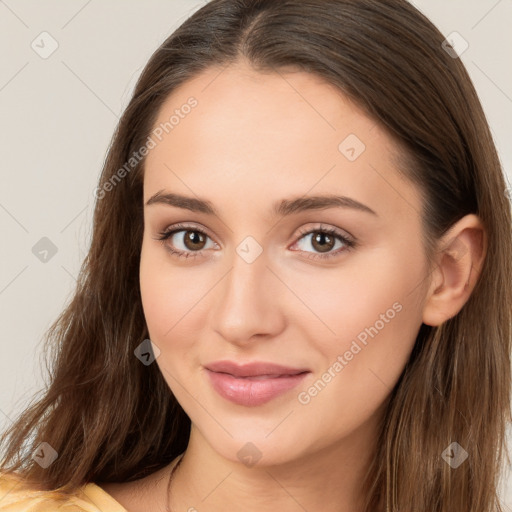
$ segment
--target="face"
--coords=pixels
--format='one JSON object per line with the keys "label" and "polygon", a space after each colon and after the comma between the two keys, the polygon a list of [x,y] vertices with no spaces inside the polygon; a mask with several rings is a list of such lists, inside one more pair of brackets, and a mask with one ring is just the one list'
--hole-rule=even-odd
{"label": "face", "polygon": [[[160,352],[156,360],[170,388],[200,434],[216,452],[235,462],[252,449],[263,464],[285,463],[327,448],[336,449],[376,419],[403,370],[422,322],[422,308],[427,287],[427,264],[422,250],[419,190],[399,176],[393,157],[396,148],[391,138],[335,88],[305,72],[261,74],[241,63],[223,70],[211,68],[173,93],[160,109],[144,171],[144,234],[140,267],[140,282],[143,306],[150,337]],[[272,363],[286,368],[245,365],[249,363]]]}

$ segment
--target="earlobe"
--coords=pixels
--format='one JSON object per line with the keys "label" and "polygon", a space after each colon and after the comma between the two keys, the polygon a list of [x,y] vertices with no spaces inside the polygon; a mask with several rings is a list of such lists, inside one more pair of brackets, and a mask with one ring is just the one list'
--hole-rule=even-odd
{"label": "earlobe", "polygon": [[455,224],[451,228],[439,242],[435,265],[423,311],[423,323],[433,326],[438,326],[456,315],[462,308],[469,298],[476,284],[485,260],[487,249],[487,238],[483,224],[476,215],[471,214],[464,217]]}

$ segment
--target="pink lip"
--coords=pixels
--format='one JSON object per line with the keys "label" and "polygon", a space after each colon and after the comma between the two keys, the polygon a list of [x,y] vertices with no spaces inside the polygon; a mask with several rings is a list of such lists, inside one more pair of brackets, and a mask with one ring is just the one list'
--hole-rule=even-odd
{"label": "pink lip", "polygon": [[271,363],[259,362],[242,365],[238,365],[229,361],[219,361],[205,366],[213,387],[221,396],[237,404],[247,406],[256,406],[267,402],[293,388],[299,384],[309,371],[303,368],[291,368]]}

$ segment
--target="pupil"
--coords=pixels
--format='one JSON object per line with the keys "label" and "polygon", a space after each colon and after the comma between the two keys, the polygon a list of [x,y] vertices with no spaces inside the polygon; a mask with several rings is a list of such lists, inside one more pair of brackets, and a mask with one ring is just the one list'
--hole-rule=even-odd
{"label": "pupil", "polygon": [[193,231],[189,231],[187,232],[186,241],[188,242],[192,245],[191,249],[196,249],[199,247],[194,247],[199,244],[200,245],[202,241],[202,236],[203,235],[198,232]]}
{"label": "pupil", "polygon": [[[313,239],[313,243],[314,245],[320,243],[319,247],[316,249],[322,252],[328,252],[331,248],[332,250],[333,242],[333,238],[328,234],[319,232]],[[327,245],[326,246],[325,241],[327,241]]]}

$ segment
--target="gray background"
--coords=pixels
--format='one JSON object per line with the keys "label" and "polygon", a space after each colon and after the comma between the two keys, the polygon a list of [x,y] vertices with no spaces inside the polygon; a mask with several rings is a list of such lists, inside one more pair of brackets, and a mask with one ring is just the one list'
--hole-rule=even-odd
{"label": "gray background", "polygon": [[[110,139],[121,112],[126,106],[136,80],[149,57],[167,36],[205,1],[196,0],[104,1],[94,0],[42,1],[0,0],[0,37],[1,67],[0,71],[1,153],[0,224],[2,243],[0,275],[0,316],[2,328],[2,356],[0,360],[0,428],[7,426],[35,392],[44,384],[41,347],[42,336],[71,296],[79,268],[89,245],[94,199],[93,194]],[[508,179],[512,184],[512,70],[510,63],[512,44],[512,0],[415,0],[414,4],[430,18],[446,36],[456,30],[470,45],[461,57],[471,76],[485,109]],[[48,254],[44,263],[32,251],[44,236],[50,239],[57,252]],[[512,479],[506,471],[501,500],[512,510]],[[51,43],[59,46],[47,59],[43,52],[51,50]],[[46,31],[52,36],[39,36]]]}

